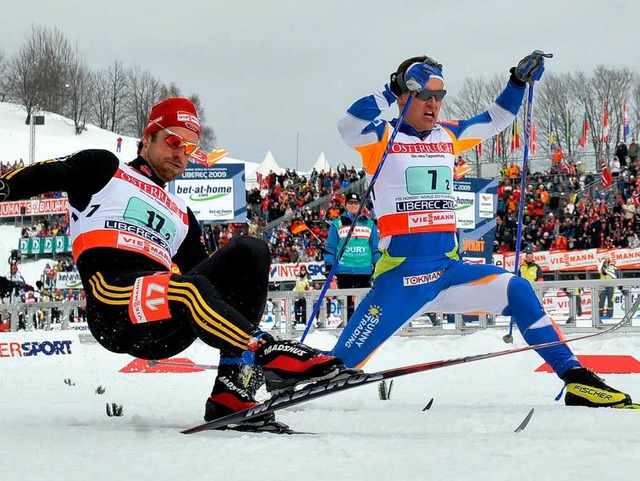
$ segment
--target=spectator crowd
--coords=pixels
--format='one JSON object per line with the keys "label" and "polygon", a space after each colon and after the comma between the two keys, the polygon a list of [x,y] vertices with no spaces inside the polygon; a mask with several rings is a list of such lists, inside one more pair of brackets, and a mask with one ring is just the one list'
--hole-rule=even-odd
{"label": "spectator crowd", "polygon": [[326,172],[313,169],[307,177],[287,168],[282,174],[277,174],[272,171],[267,175],[258,177],[259,186],[253,188],[247,192],[247,224],[205,225],[204,230],[205,243],[210,251],[225,245],[236,235],[263,236],[270,246],[273,261],[279,263],[321,261],[324,247],[328,234],[330,222],[345,211],[345,195],[341,191],[364,177],[364,171],[342,165],[335,171]]}
{"label": "spectator crowd", "polygon": [[[560,148],[554,153],[550,169],[544,172],[527,173],[524,194],[521,190],[521,171],[514,161],[503,169],[497,192],[497,208],[494,252],[514,252],[516,245],[518,204],[523,194],[524,200],[522,251],[531,251],[639,247],[640,215],[640,147],[634,139],[628,147],[621,141],[607,167],[611,173],[611,181],[603,184],[601,173],[585,172],[582,162],[566,159]],[[278,175],[274,172],[258,177],[258,185],[246,192],[248,223],[236,224],[205,224],[203,231],[205,244],[211,252],[225,245],[236,235],[260,236],[268,242],[274,263],[322,261],[330,223],[345,211],[345,194],[350,186],[364,177],[364,171],[342,165],[335,170],[318,172],[315,168],[307,175],[288,169]],[[69,215],[47,217],[35,225],[23,228],[22,237],[42,237],[69,234]],[[1,163],[0,168],[3,174],[20,167],[22,162],[16,161],[12,164]],[[54,289],[45,294],[47,298],[61,297]],[[49,274],[43,274],[44,289],[53,289],[47,282]],[[67,268],[61,265],[50,267],[50,272]],[[359,185],[357,190],[362,191],[364,186]],[[76,299],[81,292],[74,292]]]}
{"label": "spectator crowd", "polygon": [[[527,176],[524,197],[523,226],[523,240],[520,247],[524,251],[546,251],[579,249],[640,247],[638,236],[640,228],[638,207],[640,203],[640,181],[638,177],[639,161],[637,156],[632,158],[625,155],[621,157],[615,156],[608,164],[604,175],[583,171],[581,162],[565,161],[554,161],[549,171],[543,173],[537,172]],[[514,252],[517,232],[517,208],[522,195],[520,169],[513,163],[505,171],[499,184],[497,196],[497,222],[494,245],[494,252]],[[635,150],[635,139],[629,146]],[[609,171],[612,177],[607,178]]]}

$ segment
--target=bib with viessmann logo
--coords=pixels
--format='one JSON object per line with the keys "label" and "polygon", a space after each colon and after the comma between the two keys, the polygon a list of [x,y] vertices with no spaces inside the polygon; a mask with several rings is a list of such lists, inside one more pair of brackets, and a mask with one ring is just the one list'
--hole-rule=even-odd
{"label": "bib with viessmann logo", "polygon": [[[455,203],[453,194],[454,146],[450,137],[443,129],[436,127],[425,140],[399,132],[393,144],[375,185],[373,201],[381,237],[404,234],[428,232],[456,232]],[[376,197],[375,191],[385,193]]]}
{"label": "bib with viessmann logo", "polygon": [[189,226],[187,207],[183,200],[173,196],[134,169],[121,162],[115,174],[103,189],[93,195],[87,207],[82,212],[70,206],[71,216],[71,239],[74,258],[76,262],[82,252],[91,248],[104,247],[128,250],[148,257],[170,268],[171,260],[186,236]]}

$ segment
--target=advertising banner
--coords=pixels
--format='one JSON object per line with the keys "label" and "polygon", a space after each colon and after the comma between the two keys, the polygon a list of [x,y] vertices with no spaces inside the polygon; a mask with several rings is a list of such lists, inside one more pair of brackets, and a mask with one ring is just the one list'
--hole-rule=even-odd
{"label": "advertising banner", "polygon": [[20,238],[18,249],[22,255],[35,255],[59,253],[71,253],[71,244],[69,236],[56,236],[54,237],[24,237]]}
{"label": "advertising banner", "polygon": [[65,198],[58,198],[56,199],[32,199],[20,201],[6,202],[0,202],[0,217],[18,217],[22,215],[27,216],[37,215],[58,214],[66,213],[68,209],[68,200]]}
{"label": "advertising banner", "polygon": [[[640,248],[632,249],[596,249],[561,251],[547,251],[533,252],[534,260],[541,268],[543,272],[551,272],[560,271],[564,272],[581,271],[596,271],[598,268],[598,264],[605,256],[609,256],[616,268],[624,270],[627,269],[640,269]],[[493,254],[493,264],[500,266],[513,273],[515,264],[515,253],[507,254]],[[519,260],[523,262],[523,255]]]}
{"label": "advertising banner", "polygon": [[472,262],[483,263],[492,263],[493,244],[496,223],[495,221],[497,186],[498,180],[469,178],[465,178],[454,182],[454,195],[456,206],[456,223],[458,231],[459,252],[461,259]]}
{"label": "advertising banner", "polygon": [[64,290],[71,289],[79,290],[84,288],[83,287],[79,273],[74,271],[75,272],[57,272],[56,275],[55,288]]}
{"label": "advertising banner", "polygon": [[246,222],[246,198],[244,164],[226,164],[222,163],[209,167],[190,165],[183,174],[170,183],[169,190],[183,199],[199,221],[227,223],[231,222],[240,223]]}
{"label": "advertising banner", "polygon": [[21,331],[3,333],[0,337],[0,366],[5,362],[58,363],[78,358],[81,353],[78,333],[71,331]]}
{"label": "advertising banner", "polygon": [[315,262],[297,263],[292,263],[272,264],[270,269],[269,278],[269,282],[282,282],[295,281],[301,266],[306,266],[308,272],[312,280],[324,281],[326,277],[323,272],[324,270],[324,262],[313,261]]}

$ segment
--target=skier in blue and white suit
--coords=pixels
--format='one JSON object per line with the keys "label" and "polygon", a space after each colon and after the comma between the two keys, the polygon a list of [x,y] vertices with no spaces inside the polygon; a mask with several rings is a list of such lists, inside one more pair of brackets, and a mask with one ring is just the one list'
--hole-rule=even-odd
{"label": "skier in blue and white suit", "polygon": [[[456,155],[499,133],[512,123],[522,103],[526,83],[539,80],[544,70],[543,52],[535,51],[512,68],[510,78],[504,90],[485,112],[467,120],[439,122],[438,118],[445,93],[442,66],[428,57],[415,57],[404,61],[383,88],[355,102],[339,121],[338,128],[345,142],[359,152],[369,181],[377,168],[399,119],[388,122],[379,118],[383,111],[396,102],[401,113],[410,98],[410,104],[374,186],[372,198],[378,219],[382,257],[376,264],[373,287],[354,313],[332,352],[349,367],[362,366],[380,345],[405,324],[424,312],[444,312],[451,313],[486,312],[512,316],[525,340],[531,345],[560,340],[561,332],[545,312],[529,282],[495,266],[465,263],[458,258],[453,190],[454,163]],[[575,405],[620,407],[632,404],[629,396],[610,387],[588,369],[584,368],[565,344],[537,350],[544,359],[566,383],[565,404]]]}

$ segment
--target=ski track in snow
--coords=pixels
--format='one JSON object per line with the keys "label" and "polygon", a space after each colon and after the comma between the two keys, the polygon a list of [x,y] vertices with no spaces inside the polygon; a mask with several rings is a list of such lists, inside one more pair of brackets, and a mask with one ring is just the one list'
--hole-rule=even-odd
{"label": "ski track in snow", "polygon": [[[112,479],[162,481],[215,479],[277,481],[292,479],[317,480],[465,480],[571,480],[588,474],[590,479],[637,480],[640,416],[633,410],[569,408],[553,400],[563,384],[554,375],[533,372],[543,361],[532,352],[456,366],[395,379],[391,401],[378,400],[377,385],[366,386],[300,405],[277,416],[293,428],[317,434],[292,436],[213,431],[186,436],[179,430],[200,423],[205,401],[213,383],[215,372],[180,374],[126,374],[117,372],[133,358],[110,353],[96,344],[82,344],[80,357],[33,363],[24,359],[3,359],[0,380],[0,424],[3,428],[0,446],[0,471],[4,481],[62,479],[66,481]],[[367,367],[370,371],[401,365],[504,349],[501,331],[486,331],[463,337],[451,336],[419,339],[393,338],[378,352]],[[614,334],[572,345],[577,354],[628,354],[640,359],[640,336]],[[612,385],[640,399],[640,375],[606,375]],[[217,363],[217,352],[198,342],[181,355],[196,362]],[[328,333],[313,333],[308,339],[311,346],[329,348],[336,339]],[[104,414],[106,402],[123,403],[125,416],[111,419]],[[533,406],[536,412],[525,430],[517,434],[513,432]],[[421,410],[432,396],[436,399],[430,411]],[[94,393],[99,384],[107,388],[104,395]],[[68,387],[63,379],[70,378],[76,385]]]}

